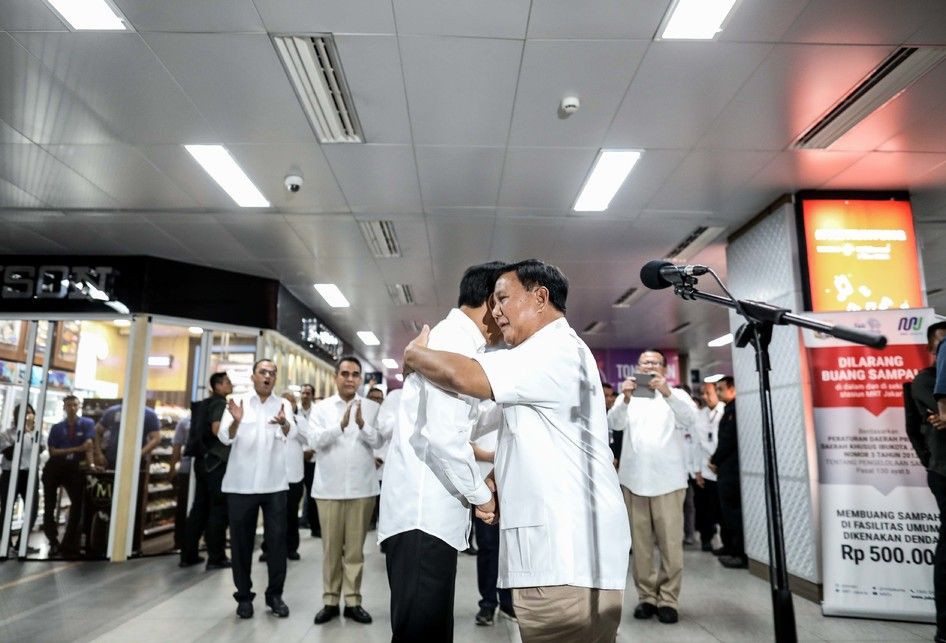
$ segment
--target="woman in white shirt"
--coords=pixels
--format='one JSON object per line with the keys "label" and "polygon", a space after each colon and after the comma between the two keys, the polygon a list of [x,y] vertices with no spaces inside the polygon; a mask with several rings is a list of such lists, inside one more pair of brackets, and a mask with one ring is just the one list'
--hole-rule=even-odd
{"label": "woman in white shirt", "polygon": [[[21,411],[21,405],[17,405],[14,410],[11,426],[0,434],[0,449],[3,453],[0,462],[0,521],[4,514],[11,478],[12,459],[14,454],[16,440],[17,424]],[[26,505],[28,475],[34,446],[35,411],[31,405],[27,404],[23,438],[14,501],[19,497],[25,508]],[[37,517],[38,505],[38,493],[34,491],[32,507],[30,514],[30,525],[24,530],[27,535],[31,532]],[[28,553],[37,553],[38,549],[29,546]],[[20,545],[16,544],[13,549],[18,549]],[[25,532],[21,528],[21,535]]]}

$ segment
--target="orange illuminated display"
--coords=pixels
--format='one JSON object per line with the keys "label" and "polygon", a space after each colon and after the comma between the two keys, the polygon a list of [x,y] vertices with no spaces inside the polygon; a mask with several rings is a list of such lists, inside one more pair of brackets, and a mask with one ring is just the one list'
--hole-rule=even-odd
{"label": "orange illuminated display", "polygon": [[844,200],[802,200],[802,212],[811,311],[851,311],[922,307],[924,303],[912,212],[909,200]]}

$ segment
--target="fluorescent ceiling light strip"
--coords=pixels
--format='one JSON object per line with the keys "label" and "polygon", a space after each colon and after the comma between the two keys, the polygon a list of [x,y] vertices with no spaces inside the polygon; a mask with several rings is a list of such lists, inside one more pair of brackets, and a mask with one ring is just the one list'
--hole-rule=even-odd
{"label": "fluorescent ceiling light strip", "polygon": [[382,363],[386,368],[391,369],[395,369],[399,368],[398,362],[391,358],[383,358]]}
{"label": "fluorescent ceiling light strip", "polygon": [[603,149],[599,153],[593,168],[580,193],[574,207],[574,211],[606,211],[612,199],[642,155],[641,150],[607,150]]}
{"label": "fluorescent ceiling light strip", "polygon": [[129,29],[128,25],[112,6],[104,0],[48,0],[49,3],[60,16],[75,30],[119,30],[124,31]]}
{"label": "fluorescent ceiling light strip", "polygon": [[350,303],[335,284],[329,283],[314,284],[314,287],[330,307],[336,308],[349,307]]}
{"label": "fluorescent ceiling light strip", "polygon": [[724,375],[718,373],[704,378],[704,383],[715,383],[723,379]]}
{"label": "fluorescent ceiling light strip", "polygon": [[237,164],[226,148],[221,145],[185,145],[185,148],[201,166],[240,207],[270,207],[270,203]]}
{"label": "fluorescent ceiling light strip", "polygon": [[661,39],[690,39],[711,40],[720,32],[725,21],[734,7],[736,0],[677,0],[671,9],[670,17],[666,20],[664,28],[660,35]]}
{"label": "fluorescent ceiling light strip", "polygon": [[706,344],[710,347],[719,347],[727,345],[733,342],[734,336],[730,333],[729,333],[712,340]]}
{"label": "fluorescent ceiling light strip", "polygon": [[374,333],[370,331],[358,331],[357,334],[360,340],[367,346],[375,346],[380,345],[380,341]]}

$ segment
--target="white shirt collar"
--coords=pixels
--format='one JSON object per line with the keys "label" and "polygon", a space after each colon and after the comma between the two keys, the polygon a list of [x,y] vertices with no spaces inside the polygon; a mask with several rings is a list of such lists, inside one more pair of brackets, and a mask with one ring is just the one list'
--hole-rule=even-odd
{"label": "white shirt collar", "polygon": [[486,341],[482,333],[473,320],[458,308],[452,308],[446,317],[458,325],[463,331],[468,334],[473,341],[476,347],[476,352],[480,352],[486,347]]}

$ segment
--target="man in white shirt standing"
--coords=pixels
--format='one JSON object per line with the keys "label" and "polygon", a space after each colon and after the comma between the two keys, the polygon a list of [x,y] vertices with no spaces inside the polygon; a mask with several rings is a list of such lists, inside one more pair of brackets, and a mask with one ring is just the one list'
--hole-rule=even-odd
{"label": "man in white shirt standing", "polygon": [[362,624],[372,623],[371,615],[362,607],[361,586],[364,558],[364,542],[376,498],[380,492],[372,451],[383,443],[383,434],[375,427],[379,405],[357,395],[362,379],[362,364],[356,357],[341,357],[336,367],[336,394],[315,404],[311,415],[312,445],[317,452],[318,462],[315,471],[312,494],[316,498],[321,526],[323,549],[323,607],[314,618],[315,625],[325,623],[339,615],[342,595],[345,599],[344,616]]}
{"label": "man in white shirt standing", "polygon": [[295,438],[296,429],[290,404],[287,400],[272,394],[277,370],[273,360],[261,359],[254,364],[251,379],[255,391],[229,400],[217,431],[219,441],[231,447],[221,491],[227,494],[230,530],[232,570],[236,591],[234,596],[238,603],[237,614],[241,619],[253,617],[251,567],[258,515],[261,508],[264,516],[264,538],[270,545],[267,558],[268,584],[265,595],[267,605],[277,616],[288,617],[289,609],[282,599],[287,564],[286,539],[286,520],[288,483],[286,472],[286,441]]}
{"label": "man in white shirt standing", "polygon": [[720,518],[721,511],[717,487],[717,475],[708,467],[710,457],[715,453],[718,443],[718,428],[725,410],[725,403],[719,400],[714,384],[705,384],[702,396],[706,406],[699,410],[699,420],[697,424],[697,440],[696,449],[699,456],[699,466],[695,472],[694,479],[695,483],[694,492],[696,508],[697,528],[701,535],[702,551],[713,551],[712,540],[716,533]]}
{"label": "man in white shirt standing", "polygon": [[443,388],[481,399],[494,399],[504,412],[495,459],[495,486],[501,502],[499,586],[511,589],[522,641],[614,641],[621,614],[630,543],[628,521],[608,443],[608,429],[601,383],[593,354],[564,319],[568,283],[558,268],[536,260],[526,260],[506,267],[496,282],[492,313],[510,349],[469,356],[427,349],[428,328],[405,349],[405,365]]}
{"label": "man in white shirt standing", "polygon": [[[683,569],[684,501],[688,484],[687,449],[684,436],[696,423],[696,408],[686,391],[670,387],[666,379],[666,357],[657,349],[648,349],[639,356],[636,373],[651,375],[645,396],[634,395],[637,385],[635,378],[629,378],[622,384],[622,394],[608,413],[615,419],[615,429],[623,428],[623,443],[618,474],[626,503],[634,546],[633,575],[639,598],[633,617],[647,620],[656,614],[662,623],[676,623],[678,619],[678,601]],[[654,567],[653,551],[655,543],[660,551],[659,573]]]}
{"label": "man in white shirt standing", "polygon": [[[477,462],[470,442],[480,417],[481,400],[443,391],[418,374],[410,374],[404,383],[397,421],[387,456],[385,482],[382,491],[378,538],[385,546],[387,571],[391,595],[392,642],[431,641],[452,642],[457,553],[468,548],[471,505],[491,515],[495,510],[493,495]],[[458,304],[429,334],[430,347],[471,357],[484,351],[487,345],[495,345],[503,337],[490,313],[490,296],[502,263],[495,262],[467,268],[461,281]],[[499,414],[492,412],[493,429],[498,428]]]}
{"label": "man in white shirt standing", "polygon": [[[303,452],[304,460],[304,479],[305,491],[303,497],[303,509],[302,514],[303,524],[309,528],[312,537],[320,537],[321,533],[316,502],[312,495],[312,488],[316,463],[315,451],[307,444]],[[300,402],[296,416],[297,426],[305,426],[310,432],[309,442],[311,442],[311,428],[310,418],[316,397],[314,386],[308,383],[302,385],[300,389]]]}

